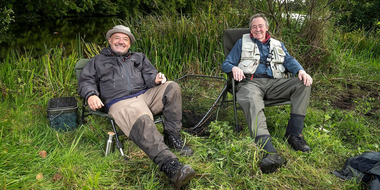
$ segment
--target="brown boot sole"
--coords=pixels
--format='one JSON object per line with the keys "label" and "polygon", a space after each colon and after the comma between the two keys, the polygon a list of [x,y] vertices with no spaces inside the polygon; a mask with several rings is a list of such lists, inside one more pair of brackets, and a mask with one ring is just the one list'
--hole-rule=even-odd
{"label": "brown boot sole", "polygon": [[179,188],[185,184],[187,184],[191,179],[195,177],[195,173],[194,169],[190,168],[192,167],[188,165],[186,165],[181,168],[181,169],[176,175],[174,178],[173,182],[175,187],[176,188],[178,189]]}

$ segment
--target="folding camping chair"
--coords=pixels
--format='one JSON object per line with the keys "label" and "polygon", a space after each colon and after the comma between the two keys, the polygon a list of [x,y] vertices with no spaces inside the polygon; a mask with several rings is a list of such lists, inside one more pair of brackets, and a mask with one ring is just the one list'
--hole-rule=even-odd
{"label": "folding camping chair", "polygon": [[[82,98],[82,108],[81,112],[80,121],[82,124],[85,123],[85,117],[92,115],[99,116],[107,119],[110,123],[115,134],[116,144],[117,147],[120,151],[122,156],[124,157],[124,154],[122,149],[123,145],[120,141],[118,136],[120,135],[124,135],[124,133],[118,133],[116,129],[114,119],[102,109],[97,109],[99,110],[94,111],[88,107],[87,102],[86,100]],[[83,68],[89,60],[90,59],[81,59],[76,63],[75,68],[75,72],[77,80],[79,80],[79,78],[83,69]],[[163,120],[161,116],[157,116],[154,122],[157,123],[162,122]]]}
{"label": "folding camping chair", "polygon": [[[182,110],[183,116],[181,121],[184,131],[194,135],[207,135],[206,128],[210,122],[215,120],[217,116],[217,108],[219,108],[220,100],[227,88],[227,80],[222,77],[198,75],[193,75],[186,75],[175,80],[181,88],[182,100]],[[81,117],[81,121],[85,121],[85,116],[94,115],[107,118],[110,122],[114,131],[116,140],[119,144],[118,147],[122,152],[122,144],[119,142],[113,118],[102,110],[98,110],[94,111],[88,108],[86,100],[83,99]],[[77,80],[79,78],[84,66],[90,59],[81,59],[76,64],[75,69]],[[155,124],[163,121],[162,114],[155,117]]]}
{"label": "folding camping chair", "polygon": [[[226,58],[237,41],[238,40],[245,34],[250,33],[250,29],[248,28],[236,28],[234,29],[228,29],[224,30],[223,37],[223,42],[225,57]],[[237,117],[237,109],[238,109],[236,105],[236,86],[238,82],[234,80],[231,72],[227,74],[227,80],[228,82],[227,89],[223,97],[222,102],[233,102],[234,109],[235,129],[238,133],[242,130],[242,126],[238,124]],[[264,100],[264,103],[266,107],[283,105],[289,104],[292,102],[286,100],[278,99],[274,100]],[[227,92],[231,93],[233,97],[233,99],[232,100],[228,100]],[[291,77],[290,73],[286,73],[288,77]],[[243,110],[240,107],[239,110]]]}

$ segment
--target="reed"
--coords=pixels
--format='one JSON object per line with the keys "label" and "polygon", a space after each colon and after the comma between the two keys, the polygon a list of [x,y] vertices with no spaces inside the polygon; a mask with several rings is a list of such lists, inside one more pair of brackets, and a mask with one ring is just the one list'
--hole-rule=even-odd
{"label": "reed", "polygon": [[68,57],[63,57],[62,54],[63,50],[59,47],[52,49],[48,49],[46,54],[39,58],[34,58],[27,54],[19,56],[10,56],[1,64],[5,66],[0,69],[1,75],[0,79],[5,85],[2,90],[6,95],[12,99],[38,97],[47,100],[52,97],[69,96],[75,94],[76,84],[74,73],[75,62],[78,60],[76,51],[74,52]]}
{"label": "reed", "polygon": [[215,15],[211,7],[208,13],[202,10],[193,15],[170,15],[168,14],[160,16],[156,15],[143,16],[123,22],[122,24],[130,26],[137,40],[136,44],[134,45],[133,50],[145,53],[158,70],[163,72],[172,79],[178,78],[187,73],[213,75],[220,75],[220,65],[224,57],[222,45],[222,35],[223,31],[227,26],[232,27],[244,27],[237,21],[246,19],[247,16],[227,12],[225,15]]}

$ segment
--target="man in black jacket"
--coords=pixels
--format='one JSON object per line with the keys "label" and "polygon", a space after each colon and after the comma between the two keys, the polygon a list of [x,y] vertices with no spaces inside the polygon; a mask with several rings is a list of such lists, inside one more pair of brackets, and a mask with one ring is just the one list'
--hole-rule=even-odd
{"label": "man in black jacket", "polygon": [[[194,152],[189,147],[185,145],[180,136],[182,113],[182,104],[181,91],[179,85],[173,81],[166,82],[164,74],[158,72],[143,53],[133,52],[129,50],[130,46],[136,41],[129,28],[122,25],[117,25],[107,32],[106,37],[111,47],[105,48],[97,55],[88,62],[83,69],[79,82],[79,93],[82,97],[87,99],[89,107],[94,110],[104,107],[108,114],[112,116],[119,127],[130,139],[144,151],[153,162],[159,165],[160,170],[164,172],[170,179],[177,188],[188,182],[195,176],[195,171],[188,165],[182,165],[174,153],[170,151],[169,147],[174,149],[184,156],[190,156]],[[153,115],[163,112],[164,118],[164,138],[154,125]]]}

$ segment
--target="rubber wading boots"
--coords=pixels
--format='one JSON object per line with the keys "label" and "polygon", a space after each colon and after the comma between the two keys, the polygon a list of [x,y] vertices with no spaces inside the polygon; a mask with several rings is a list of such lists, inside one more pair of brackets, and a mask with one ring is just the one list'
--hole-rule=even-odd
{"label": "rubber wading boots", "polygon": [[274,172],[277,168],[281,167],[285,162],[280,156],[278,153],[269,153],[265,156],[264,157],[259,165],[260,169],[261,167],[262,172],[266,174]]}
{"label": "rubber wading boots", "polygon": [[164,134],[164,139],[165,143],[170,147],[168,148],[172,148],[179,152],[181,156],[190,156],[193,154],[193,150],[184,144],[184,143],[181,138],[180,134],[176,135],[171,134],[169,135]]}
{"label": "rubber wading boots", "polygon": [[291,147],[297,151],[299,150],[303,152],[310,152],[311,150],[311,149],[307,144],[302,135],[298,136],[291,135],[286,133],[284,139],[285,140],[291,145]]}
{"label": "rubber wading boots", "polygon": [[164,165],[162,166],[161,171],[165,173],[171,181],[174,184],[175,188],[179,188],[183,185],[188,183],[191,179],[195,177],[195,172],[193,168],[192,170],[192,167],[188,165],[184,165],[184,166],[176,159],[175,159],[168,162]]}

